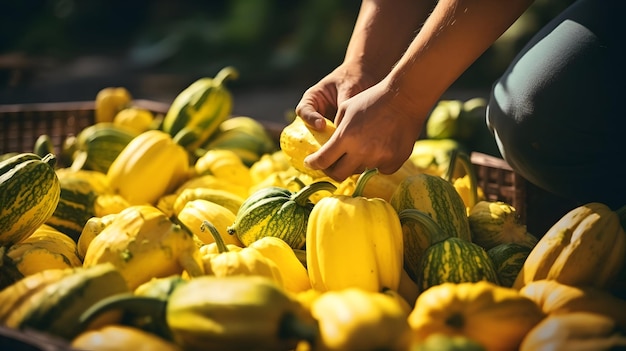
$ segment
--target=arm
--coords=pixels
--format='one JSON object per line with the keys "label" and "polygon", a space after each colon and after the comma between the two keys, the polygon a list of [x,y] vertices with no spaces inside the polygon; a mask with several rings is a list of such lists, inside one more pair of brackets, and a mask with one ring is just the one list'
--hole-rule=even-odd
{"label": "arm", "polygon": [[383,173],[394,173],[406,161],[432,107],[446,90],[531,4],[533,0],[440,0],[401,58],[382,81],[340,103],[335,118],[337,130],[326,144],[317,152],[309,156],[305,161],[310,168],[323,170],[334,179],[341,180],[352,174],[360,172],[367,168],[377,168]]}
{"label": "arm", "polygon": [[385,77],[409,46],[419,29],[426,19],[436,0],[363,0],[346,52],[343,63],[332,72],[306,91],[296,109],[296,113],[300,116],[310,125],[319,129],[324,128],[325,124],[321,119],[326,118],[332,119],[335,115],[339,104],[375,84]]}
{"label": "arm", "polygon": [[[432,106],[459,76],[515,22],[531,4],[534,0],[440,0],[428,19],[403,56],[387,77],[388,88],[396,92],[412,104]],[[422,111],[424,107],[417,107],[415,111]],[[419,116],[421,123],[427,116]]]}
{"label": "arm", "polygon": [[392,67],[400,58],[409,46],[434,5],[435,1],[398,0],[394,1],[376,0],[363,0],[350,41],[347,48],[344,63],[354,64],[365,67],[364,71],[374,74],[379,81],[388,74]]}

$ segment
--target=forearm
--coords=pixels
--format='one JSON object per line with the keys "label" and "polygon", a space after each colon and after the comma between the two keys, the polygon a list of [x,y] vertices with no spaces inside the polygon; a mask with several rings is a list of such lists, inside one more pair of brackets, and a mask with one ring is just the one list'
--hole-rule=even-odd
{"label": "forearm", "polygon": [[412,95],[404,97],[408,100],[421,99],[412,103],[419,104],[434,104],[450,86],[502,33],[508,29],[531,4],[533,0],[440,0],[430,16],[403,56],[388,77],[389,88],[401,94]]}
{"label": "forearm", "polygon": [[436,0],[363,0],[361,7],[346,53],[344,63],[356,63],[381,79],[388,74],[391,69],[397,62],[407,49],[434,6]]}

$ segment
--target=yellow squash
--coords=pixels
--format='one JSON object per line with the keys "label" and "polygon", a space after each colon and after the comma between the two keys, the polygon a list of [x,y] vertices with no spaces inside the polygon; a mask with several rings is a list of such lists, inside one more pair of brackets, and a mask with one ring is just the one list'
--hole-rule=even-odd
{"label": "yellow squash", "polygon": [[82,261],[77,253],[77,246],[73,239],[67,235],[49,226],[44,224],[37,229],[34,233],[24,240],[8,248],[6,252],[6,257],[1,258],[5,260],[8,258],[9,262],[4,261],[4,265],[10,264],[14,265],[22,275],[27,276],[40,272],[47,269],[62,269],[82,266]]}
{"label": "yellow squash", "polygon": [[323,293],[312,302],[311,309],[312,316],[319,322],[319,339],[314,348],[315,350],[334,351],[347,351],[376,350],[403,351],[407,349],[411,339],[411,331],[407,321],[407,311],[393,296],[380,292],[367,291],[357,288],[347,288],[339,291],[328,291]]}
{"label": "yellow squash", "polygon": [[[408,159],[399,170],[391,174],[387,174],[377,173],[372,175],[364,186],[362,193],[364,197],[379,197],[389,202],[395,190],[403,180],[411,176],[417,175],[422,172],[410,161]],[[334,193],[348,195],[352,194],[356,186],[356,182],[360,176],[358,173],[347,178],[339,184],[337,191]]]}
{"label": "yellow squash", "polygon": [[182,209],[175,217],[204,244],[207,244],[215,242],[213,235],[203,228],[203,222],[207,221],[214,225],[223,240],[226,244],[233,244],[241,247],[244,246],[235,235],[229,235],[226,228],[235,221],[236,215],[223,206],[207,200],[197,199],[188,201]]}
{"label": "yellow squash", "polygon": [[77,242],[77,253],[83,261],[88,248],[92,240],[100,233],[109,225],[111,224],[116,217],[116,214],[110,214],[100,217],[93,217],[89,219],[83,228]]}
{"label": "yellow squash", "polygon": [[103,122],[112,122],[115,116],[118,112],[132,103],[132,97],[130,92],[124,87],[105,87],[98,92],[95,98],[94,115],[96,123]]}
{"label": "yellow squash", "polygon": [[110,185],[114,192],[121,195],[132,205],[154,204],[161,196],[173,190],[185,180],[188,174],[189,164],[189,157],[184,148],[176,143],[168,134],[158,130],[149,130],[135,137],[121,152],[108,169],[107,175]]}
{"label": "yellow squash", "polygon": [[174,215],[178,213],[183,209],[187,202],[195,200],[206,200],[220,205],[228,209],[233,213],[236,214],[245,199],[237,194],[218,188],[208,188],[201,187],[197,188],[193,188],[185,189],[178,194],[174,194],[173,203],[171,204]]}
{"label": "yellow squash", "polygon": [[324,172],[320,170],[314,170],[309,168],[304,165],[304,159],[309,155],[315,152],[329,140],[336,128],[332,121],[325,119],[326,123],[326,128],[322,131],[318,131],[314,130],[307,125],[301,117],[296,116],[294,120],[281,131],[280,138],[280,147],[282,151],[287,158],[288,162],[295,168],[303,173],[310,175],[313,179],[326,177]]}
{"label": "yellow squash", "polygon": [[194,167],[195,173],[198,175],[210,174],[229,181],[235,184],[248,188],[252,185],[252,180],[249,168],[243,162],[239,156],[234,151],[225,149],[214,149],[209,150],[196,160]]}
{"label": "yellow squash", "polygon": [[112,123],[117,126],[131,131],[138,134],[151,129],[155,122],[155,118],[154,113],[147,109],[135,106],[130,106],[119,111],[115,116]]}
{"label": "yellow squash", "polygon": [[481,281],[465,283],[445,283],[432,287],[421,293],[417,300],[414,308],[408,318],[416,343],[422,342],[432,335],[437,334],[443,334],[453,336],[460,335],[480,343],[487,351],[506,350],[517,350],[525,335],[545,317],[537,304],[514,289],[499,286],[489,282]]}
{"label": "yellow squash", "polygon": [[119,269],[131,290],[151,279],[186,272],[193,277],[204,273],[199,251],[192,235],[174,223],[162,212],[155,207],[146,205],[144,206],[132,206],[115,215],[112,222],[93,238],[86,251],[83,266],[88,267],[107,262],[112,264]]}
{"label": "yellow squash", "polygon": [[287,291],[297,293],[311,289],[311,286],[306,267],[301,263],[293,249],[283,240],[277,237],[271,236],[266,236],[251,243],[248,247],[258,250],[261,254],[274,262],[278,268],[283,281],[284,287]]}
{"label": "yellow squash", "polygon": [[260,276],[270,279],[277,285],[283,288],[284,284],[282,278],[283,276],[275,262],[255,248],[247,247],[241,247],[234,245],[226,245],[220,234],[210,222],[204,221],[204,230],[209,230],[214,238],[214,242],[203,246],[201,250],[205,273],[219,277],[243,275]]}
{"label": "yellow squash", "polygon": [[384,288],[398,290],[403,267],[403,233],[398,215],[388,202],[379,198],[368,198],[360,195],[362,187],[358,184],[353,196],[343,195],[333,195],[322,198],[313,208],[309,216],[306,233],[306,260],[312,287],[324,291],[355,287],[370,291],[380,291]]}
{"label": "yellow squash", "polygon": [[71,346],[79,350],[102,351],[126,350],[141,351],[183,351],[179,346],[156,335],[138,328],[121,324],[109,324],[97,329],[87,330],[81,333],[71,340]]}
{"label": "yellow squash", "polygon": [[604,315],[587,312],[572,312],[564,314],[549,315],[528,333],[519,347],[519,351],[584,350],[594,351],[599,350],[620,350],[626,348],[626,337],[616,326],[614,321]]}
{"label": "yellow squash", "polygon": [[[528,256],[512,287],[519,289],[534,280],[549,279],[556,280],[564,284],[577,285],[589,285],[602,288],[607,287],[618,274],[622,268],[626,259],[626,234],[620,223],[618,212],[612,210],[603,203],[589,203],[573,209],[556,222],[538,242]],[[617,211],[625,211],[625,207]]]}
{"label": "yellow squash", "polygon": [[529,283],[520,290],[520,293],[532,300],[541,307],[544,313],[551,315],[562,314],[566,314],[576,312],[586,312],[604,315],[614,320],[617,325],[624,330],[626,330],[626,300],[617,297],[603,289],[590,286],[575,286],[564,284],[554,280],[537,280]]}

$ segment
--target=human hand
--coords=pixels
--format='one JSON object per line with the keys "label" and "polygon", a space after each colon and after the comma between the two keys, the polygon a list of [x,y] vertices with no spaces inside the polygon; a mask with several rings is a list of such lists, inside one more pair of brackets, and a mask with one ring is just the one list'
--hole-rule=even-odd
{"label": "human hand", "polygon": [[322,119],[326,118],[333,120],[341,103],[375,84],[376,80],[370,75],[364,72],[361,67],[355,64],[344,63],[322,79],[317,83],[305,91],[301,99],[296,107],[296,114],[302,118],[307,124],[317,130],[321,131],[325,128],[326,122]]}
{"label": "human hand", "polygon": [[341,181],[354,174],[361,173],[366,169],[377,168],[382,174],[390,174],[398,170],[410,155],[423,126],[420,112],[415,112],[410,102],[388,88],[385,84],[380,83],[346,100],[340,104],[335,118],[336,130],[330,139],[316,152],[308,156],[305,160],[305,165],[313,169],[323,170],[326,174],[337,181]]}

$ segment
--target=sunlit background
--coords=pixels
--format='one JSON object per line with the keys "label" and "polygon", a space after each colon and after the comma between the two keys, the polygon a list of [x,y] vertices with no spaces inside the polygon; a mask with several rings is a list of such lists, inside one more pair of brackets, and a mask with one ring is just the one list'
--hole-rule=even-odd
{"label": "sunlit background", "polygon": [[[262,119],[281,119],[285,111],[294,107],[303,90],[315,82],[341,61],[360,5],[360,1],[314,0],[303,1],[273,0],[181,0],[7,0],[0,2],[0,104],[89,100],[94,98],[98,90],[107,86],[126,86],[136,98],[148,99],[170,103],[178,92],[202,76],[214,76],[223,66],[232,65],[240,71],[240,78],[229,83],[235,97],[235,112]],[[573,0],[537,0],[530,10],[454,84],[449,94],[468,96],[485,93],[530,36]]]}

